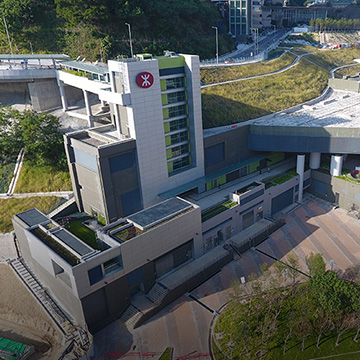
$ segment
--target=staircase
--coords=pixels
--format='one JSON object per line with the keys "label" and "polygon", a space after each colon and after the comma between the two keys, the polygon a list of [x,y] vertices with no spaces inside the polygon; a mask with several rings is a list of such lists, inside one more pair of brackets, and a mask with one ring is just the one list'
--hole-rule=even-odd
{"label": "staircase", "polygon": [[22,259],[15,259],[8,262],[10,266],[32,294],[37,301],[44,309],[65,337],[65,342],[70,342],[70,351],[79,352],[87,351],[91,344],[87,331],[75,325],[51,296],[43,287],[39,280],[35,276]]}
{"label": "staircase", "polygon": [[153,302],[155,304],[160,304],[166,295],[168,294],[169,290],[166,286],[160,283],[155,283],[155,284],[148,293],[147,292],[146,298]]}
{"label": "staircase", "polygon": [[72,197],[71,198],[62,204],[47,215],[49,218],[53,218],[62,211],[74,203],[75,203],[75,199],[76,198]]}
{"label": "staircase", "polygon": [[134,328],[136,324],[143,314],[141,311],[131,304],[130,305],[121,316],[120,319],[126,326],[129,329],[134,329]]}

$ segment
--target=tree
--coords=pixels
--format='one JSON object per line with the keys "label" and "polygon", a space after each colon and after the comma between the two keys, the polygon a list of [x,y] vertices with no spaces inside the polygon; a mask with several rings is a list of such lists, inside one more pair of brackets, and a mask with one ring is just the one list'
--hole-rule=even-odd
{"label": "tree", "polygon": [[326,272],[325,271],[326,265],[322,255],[319,253],[315,254],[315,255],[311,252],[309,256],[306,256],[305,261],[309,271],[309,274],[311,277],[321,275]]}
{"label": "tree", "polygon": [[295,284],[296,280],[299,275],[299,273],[298,269],[300,265],[299,259],[298,259],[296,255],[292,254],[289,254],[286,259],[288,263],[288,270],[293,280],[293,284]]}
{"label": "tree", "polygon": [[6,107],[0,109],[0,153],[15,156],[23,147],[29,160],[39,165],[46,164],[50,164],[59,168],[66,168],[66,160],[63,143],[63,136],[59,129],[60,124],[59,119],[46,113],[37,113],[31,110],[19,111]]}
{"label": "tree", "polygon": [[65,166],[66,162],[64,151],[63,140],[62,134],[59,130],[60,124],[59,119],[46,113],[37,113],[34,111],[26,110],[16,114],[18,121],[19,130],[21,133],[24,150],[30,156],[31,160],[37,164],[51,164],[60,168]]}
{"label": "tree", "polygon": [[339,344],[340,336],[345,332],[353,328],[356,322],[356,315],[352,313],[347,313],[345,311],[337,313],[339,314],[335,321],[335,325],[337,332],[337,339],[335,345],[336,346],[340,345]]}
{"label": "tree", "polygon": [[23,145],[21,134],[18,130],[18,125],[15,116],[19,113],[10,107],[2,107],[0,110],[0,159],[1,161],[1,157],[10,156],[16,156],[19,152]]}

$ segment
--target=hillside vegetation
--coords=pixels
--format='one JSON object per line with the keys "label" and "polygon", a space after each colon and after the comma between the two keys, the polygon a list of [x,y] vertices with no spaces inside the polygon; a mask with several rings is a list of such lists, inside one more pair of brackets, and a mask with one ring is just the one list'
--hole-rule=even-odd
{"label": "hillside vegetation", "polygon": [[[234,47],[233,43],[227,32],[226,25],[215,6],[208,0],[116,0],[112,1],[106,0],[3,0],[0,4],[0,13],[5,15],[12,42],[14,53],[29,53],[32,47],[35,53],[65,53],[74,58],[80,56],[92,61],[115,57],[121,54],[130,55],[128,27],[124,23],[131,24],[134,52],[149,52],[155,55],[162,55],[164,49],[178,52],[199,54],[201,58],[213,58],[215,53],[215,32],[212,26],[218,26],[220,35],[219,40],[220,53],[228,52]],[[0,52],[5,53],[10,53],[3,20],[0,26]]]}

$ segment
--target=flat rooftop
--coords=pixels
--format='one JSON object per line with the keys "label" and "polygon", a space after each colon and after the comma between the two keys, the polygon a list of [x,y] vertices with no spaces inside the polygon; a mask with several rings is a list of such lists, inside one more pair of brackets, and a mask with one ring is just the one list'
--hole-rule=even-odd
{"label": "flat rooftop", "polygon": [[64,229],[60,229],[60,230],[55,231],[51,234],[53,235],[57,238],[61,240],[61,241],[72,249],[81,256],[83,256],[92,253],[94,250],[87,245],[69,232]]}
{"label": "flat rooftop", "polygon": [[49,221],[49,218],[42,213],[41,213],[38,209],[35,208],[28,210],[21,213],[15,215],[19,218],[24,222],[30,227],[40,224],[46,221]]}
{"label": "flat rooftop", "polygon": [[266,126],[301,127],[309,127],[360,128],[360,94],[348,91],[335,90],[331,90],[324,100],[317,102],[310,102],[310,104],[304,104],[301,109],[293,111],[290,109],[255,120],[252,125]]}
{"label": "flat rooftop", "polygon": [[192,208],[193,206],[187,202],[178,198],[171,198],[144,210],[127,217],[127,221],[128,220],[138,227],[143,230],[151,227],[161,222],[171,218],[179,214]]}
{"label": "flat rooftop", "polygon": [[128,141],[133,139],[124,135],[119,134],[115,126],[111,125],[104,125],[102,126],[94,127],[94,128],[77,131],[68,134],[69,137],[74,138],[97,148],[121,141]]}

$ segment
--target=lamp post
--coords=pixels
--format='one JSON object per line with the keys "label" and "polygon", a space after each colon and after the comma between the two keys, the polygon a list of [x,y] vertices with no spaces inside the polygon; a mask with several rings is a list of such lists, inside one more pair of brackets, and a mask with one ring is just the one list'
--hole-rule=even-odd
{"label": "lamp post", "polygon": [[215,29],[216,35],[216,62],[218,65],[218,57],[219,59],[218,52],[218,27],[212,26],[213,29]]}
{"label": "lamp post", "polygon": [[128,26],[129,35],[129,39],[131,54],[131,58],[133,58],[133,49],[132,44],[131,29],[131,25],[128,23],[126,23],[124,24]]}
{"label": "lamp post", "polygon": [[10,48],[11,55],[13,55],[12,47],[10,38],[7,25],[5,17],[7,16],[5,15],[3,15],[3,18],[5,26],[7,36]]}

